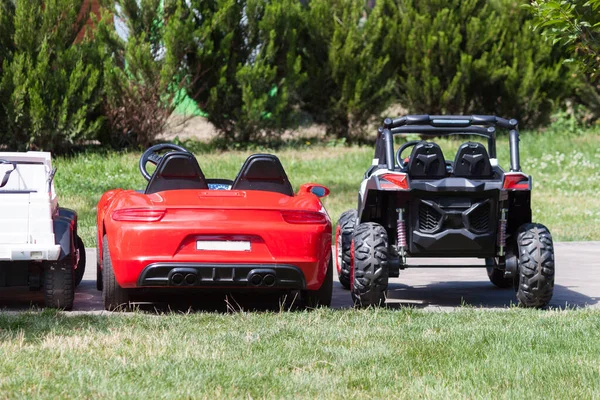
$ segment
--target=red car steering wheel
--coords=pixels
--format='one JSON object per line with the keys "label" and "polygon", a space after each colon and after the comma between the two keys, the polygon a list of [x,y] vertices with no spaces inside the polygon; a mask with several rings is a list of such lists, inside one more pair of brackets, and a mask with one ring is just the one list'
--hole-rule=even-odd
{"label": "red car steering wheel", "polygon": [[145,151],[142,155],[139,162],[139,168],[141,173],[147,181],[150,181],[152,174],[149,173],[146,168],[147,163],[149,162],[157,166],[164,156],[158,153],[165,150],[192,153],[183,147],[170,143],[164,143],[152,146]]}

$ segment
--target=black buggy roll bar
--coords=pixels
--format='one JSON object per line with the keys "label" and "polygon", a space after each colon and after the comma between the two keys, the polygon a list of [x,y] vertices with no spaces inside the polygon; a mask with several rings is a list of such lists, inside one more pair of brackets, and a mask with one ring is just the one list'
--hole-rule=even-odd
{"label": "black buggy roll bar", "polygon": [[388,118],[383,121],[383,126],[379,128],[375,153],[375,158],[385,161],[389,170],[394,170],[394,159],[393,134],[412,133],[425,135],[446,136],[454,134],[470,134],[484,137],[488,139],[488,150],[491,158],[496,158],[496,127],[509,130],[510,161],[511,171],[520,171],[518,120],[514,119],[509,120],[495,116],[477,115],[464,116],[460,115],[409,115],[394,119]]}

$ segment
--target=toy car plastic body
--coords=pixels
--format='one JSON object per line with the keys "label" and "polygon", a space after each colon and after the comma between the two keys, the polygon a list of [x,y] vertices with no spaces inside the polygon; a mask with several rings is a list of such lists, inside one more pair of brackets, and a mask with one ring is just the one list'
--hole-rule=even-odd
{"label": "toy car plastic body", "polygon": [[52,167],[50,152],[0,152],[0,287],[19,286],[28,286],[33,290],[44,289],[44,293],[46,306],[69,309],[73,306],[74,289],[83,277],[85,265],[85,249],[83,243],[77,234],[77,215],[75,211],[59,207],[53,181],[55,171]]}
{"label": "toy car plastic body", "polygon": [[[519,156],[517,121],[490,116],[444,116],[411,115],[396,119],[386,119],[378,135],[373,163],[360,186],[358,208],[342,213],[336,231],[337,267],[342,285],[350,289],[354,302],[362,306],[382,304],[389,277],[398,277],[400,270],[409,267],[406,257],[468,257],[485,258],[490,281],[500,287],[515,287],[519,304],[529,307],[542,307],[548,304],[552,296],[554,284],[554,256],[552,238],[547,228],[531,221],[531,177],[521,172]],[[487,150],[482,143],[467,142],[460,146],[454,160],[445,160],[440,147],[435,143],[418,140],[404,143],[395,154],[393,137],[397,134],[412,134],[440,136],[460,134],[487,138]],[[498,164],[496,157],[496,127],[509,129],[510,171],[504,171]],[[412,146],[410,157],[403,159],[402,152]]]}
{"label": "toy car plastic body", "polygon": [[[304,184],[295,195],[279,160],[274,155],[256,154],[248,158],[234,181],[222,179],[206,179],[194,156],[184,148],[170,144],[150,147],[140,158],[140,170],[149,181],[145,191],[115,189],[105,193],[98,203],[98,288],[103,290],[105,309],[112,309],[127,304],[132,288],[165,288],[237,291],[251,290],[256,293],[302,291],[305,303],[311,306],[330,304],[332,291],[331,222],[319,198],[329,194],[328,188],[315,184]],[[157,165],[153,176],[147,172],[145,166],[148,161]],[[174,150],[162,156],[157,155],[160,150]]]}

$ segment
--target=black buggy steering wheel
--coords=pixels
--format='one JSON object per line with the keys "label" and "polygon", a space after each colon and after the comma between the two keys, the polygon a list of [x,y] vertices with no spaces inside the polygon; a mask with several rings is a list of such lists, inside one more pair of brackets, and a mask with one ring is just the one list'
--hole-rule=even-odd
{"label": "black buggy steering wheel", "polygon": [[395,155],[396,163],[401,169],[404,169],[405,167],[404,159],[402,158],[402,154],[407,148],[412,147],[422,142],[422,140],[412,140],[414,141],[409,141],[403,144],[397,151]]}
{"label": "black buggy steering wheel", "polygon": [[159,144],[152,146],[145,151],[142,155],[139,161],[139,168],[141,173],[147,181],[150,181],[152,174],[149,173],[146,168],[146,164],[149,162],[157,166],[164,156],[165,155],[159,155],[159,152],[166,150],[191,153],[188,150],[181,146],[176,145],[171,143],[166,143],[162,144]]}

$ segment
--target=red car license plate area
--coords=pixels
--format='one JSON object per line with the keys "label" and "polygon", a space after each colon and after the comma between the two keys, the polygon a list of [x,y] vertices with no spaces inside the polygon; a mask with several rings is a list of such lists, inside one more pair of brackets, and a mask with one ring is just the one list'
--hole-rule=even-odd
{"label": "red car license plate area", "polygon": [[246,260],[251,256],[252,258],[256,257],[267,260],[273,258],[264,241],[260,236],[252,235],[224,235],[190,235],[185,238],[182,243],[176,254],[177,259],[184,258],[190,258],[194,260],[201,259],[205,261],[218,262],[231,262],[234,260]]}

